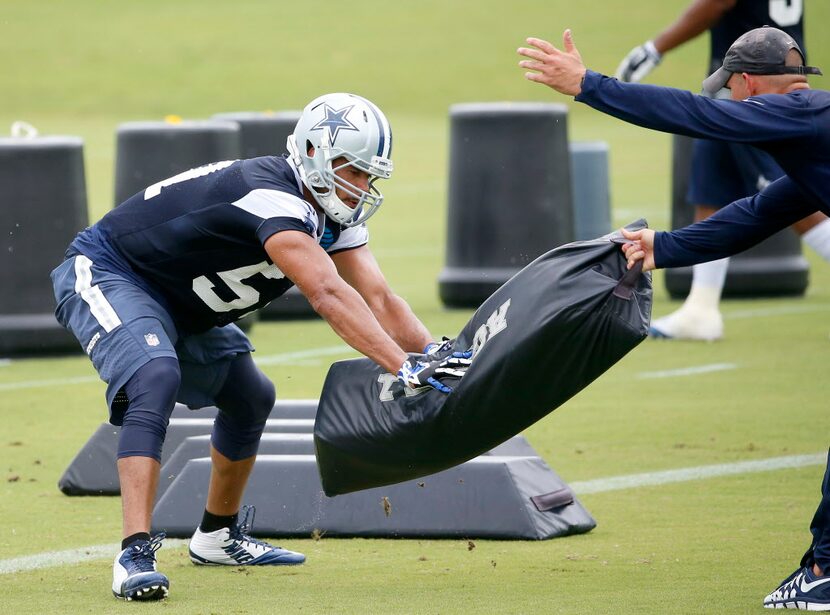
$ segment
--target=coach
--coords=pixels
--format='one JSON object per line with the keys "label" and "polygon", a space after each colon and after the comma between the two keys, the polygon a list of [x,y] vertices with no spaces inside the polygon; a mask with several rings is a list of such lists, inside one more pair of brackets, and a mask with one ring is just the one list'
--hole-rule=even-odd
{"label": "coach", "polygon": [[[805,75],[822,73],[818,68],[805,66],[803,53],[795,41],[782,30],[766,27],[749,31],[734,42],[725,55],[723,65],[703,82],[704,90],[711,95],[725,87],[730,88],[732,100],[716,100],[671,88],[625,83],[586,69],[569,30],[563,34],[564,51],[539,38],[526,39],[531,48],[519,48],[518,53],[526,58],[518,64],[529,71],[525,75],[528,80],[541,83],[605,113],[647,128],[698,138],[747,143],[771,154],[786,174],[753,196],[737,200],[703,221],[672,232],[639,231],[622,233],[632,241],[623,247],[630,266],[642,259],[645,269],[686,266],[723,258],[747,249],[777,231],[817,211],[830,215],[830,92],[810,90]],[[830,611],[830,463],[822,485],[822,499],[811,525],[813,540],[798,569],[764,600],[764,607]]]}

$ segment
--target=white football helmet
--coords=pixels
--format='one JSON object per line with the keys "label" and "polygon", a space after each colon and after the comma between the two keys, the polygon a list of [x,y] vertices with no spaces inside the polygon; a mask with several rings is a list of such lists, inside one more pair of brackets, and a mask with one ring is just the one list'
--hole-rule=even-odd
{"label": "white football helmet", "polygon": [[[391,158],[392,136],[388,120],[376,105],[362,97],[346,93],[334,93],[318,97],[306,106],[292,134],[287,138],[287,146],[290,157],[298,169],[302,181],[328,216],[346,228],[366,222],[382,203],[384,196],[373,186],[376,179],[389,179],[393,169]],[[334,171],[350,165],[370,174],[369,189],[364,190],[336,175]],[[337,187],[359,201],[353,209],[336,196]],[[347,162],[333,168],[332,161],[343,156]],[[313,154],[308,153],[313,146]]]}

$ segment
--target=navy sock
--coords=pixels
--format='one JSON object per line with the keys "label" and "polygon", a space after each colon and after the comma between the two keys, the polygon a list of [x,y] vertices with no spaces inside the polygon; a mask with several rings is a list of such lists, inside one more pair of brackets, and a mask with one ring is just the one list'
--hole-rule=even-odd
{"label": "navy sock", "polygon": [[205,533],[209,533],[224,528],[229,528],[237,523],[238,513],[226,516],[215,515],[205,510],[202,521],[200,525],[200,530]]}
{"label": "navy sock", "polygon": [[136,542],[141,541],[149,541],[151,538],[149,533],[145,532],[138,532],[127,537],[123,539],[121,545],[123,550],[127,548]]}

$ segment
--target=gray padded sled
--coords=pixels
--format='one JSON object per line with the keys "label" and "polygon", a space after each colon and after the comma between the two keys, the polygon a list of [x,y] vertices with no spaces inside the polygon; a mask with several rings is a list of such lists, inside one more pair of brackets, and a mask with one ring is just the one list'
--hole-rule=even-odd
{"label": "gray padded sled", "polygon": [[[183,440],[161,468],[159,484],[156,497],[157,501],[183,470],[187,463],[192,459],[208,457],[210,453],[210,435],[190,436]],[[315,453],[312,434],[300,433],[264,433],[260,441],[258,455],[314,455]],[[537,453],[523,436],[515,436],[487,453],[487,455],[536,457]]]}
{"label": "gray padded sled", "polygon": [[[58,483],[60,490],[67,495],[120,495],[120,485],[117,474],[116,455],[120,428],[107,423],[102,423],[93,435],[78,453],[64,473]],[[211,434],[214,418],[171,418],[161,456],[162,466],[183,440],[190,436]],[[314,419],[280,419],[269,419],[266,423],[265,431],[272,433],[312,433]],[[278,405],[271,413],[278,412]]]}
{"label": "gray padded sled", "polygon": [[[317,411],[318,400],[314,399],[288,399],[284,400],[277,400],[269,418],[278,419],[314,419]],[[214,418],[219,410],[214,406],[205,407],[193,410],[182,404],[176,403],[170,418]]]}
{"label": "gray padded sled", "polygon": [[[314,455],[260,455],[244,496],[244,503],[256,506],[255,534],[271,536],[307,536],[316,530],[329,536],[438,538],[443,537],[541,539],[590,531],[596,523],[563,481],[539,457],[481,456],[453,468],[419,479],[330,498],[324,497]],[[153,531],[165,531],[170,536],[189,537],[202,516],[210,469],[210,459],[192,459],[158,502],[153,513]]]}

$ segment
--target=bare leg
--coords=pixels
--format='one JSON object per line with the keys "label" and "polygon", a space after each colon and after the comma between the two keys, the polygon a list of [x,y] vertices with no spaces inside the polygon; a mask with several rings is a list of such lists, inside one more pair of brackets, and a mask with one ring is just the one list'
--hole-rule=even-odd
{"label": "bare leg", "polygon": [[241,506],[242,497],[255,461],[256,455],[237,461],[233,461],[223,455],[211,446],[212,469],[206,506],[206,510],[212,514],[222,516],[232,515],[238,512]]}
{"label": "bare leg", "polygon": [[117,464],[121,489],[123,524],[123,537],[125,538],[136,533],[150,531],[152,511],[159,477],[160,463],[153,458],[136,456],[118,459]]}

